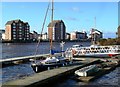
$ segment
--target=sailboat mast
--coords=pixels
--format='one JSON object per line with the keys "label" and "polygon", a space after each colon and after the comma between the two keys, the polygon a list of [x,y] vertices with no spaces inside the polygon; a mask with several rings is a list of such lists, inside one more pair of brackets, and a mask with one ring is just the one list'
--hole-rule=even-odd
{"label": "sailboat mast", "polygon": [[[50,43],[50,54],[52,54],[52,46],[53,34],[53,24],[51,27],[51,35],[50,35],[51,37],[50,40],[51,38]],[[53,16],[54,4],[53,6],[54,2],[53,4],[54,0],[52,0],[52,10],[51,8],[52,12],[51,19],[51,25],[53,21]]]}
{"label": "sailboat mast", "polygon": [[[96,43],[96,35],[94,30],[93,39],[93,45],[97,44]],[[96,30],[96,16],[94,19],[95,23],[95,27],[94,27]]]}
{"label": "sailboat mast", "polygon": [[51,11],[52,9],[51,21],[52,23],[53,19],[53,15],[54,5],[54,0],[52,0],[52,7]]}

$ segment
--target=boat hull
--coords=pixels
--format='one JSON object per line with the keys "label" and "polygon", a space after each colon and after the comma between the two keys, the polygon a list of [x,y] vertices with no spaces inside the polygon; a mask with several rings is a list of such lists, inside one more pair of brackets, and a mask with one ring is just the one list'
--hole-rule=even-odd
{"label": "boat hull", "polygon": [[117,55],[119,54],[82,54],[84,55],[80,54],[82,55],[73,55],[73,57],[89,57],[102,58],[107,58],[112,57]]}
{"label": "boat hull", "polygon": [[52,64],[32,64],[31,67],[33,68],[34,72],[38,73],[39,72],[40,72],[51,69],[52,68],[64,66],[64,63],[56,63]]}
{"label": "boat hull", "polygon": [[100,70],[98,68],[96,65],[89,65],[91,66],[84,67],[80,69],[75,71],[75,74],[79,76],[85,76],[85,77],[95,73]]}

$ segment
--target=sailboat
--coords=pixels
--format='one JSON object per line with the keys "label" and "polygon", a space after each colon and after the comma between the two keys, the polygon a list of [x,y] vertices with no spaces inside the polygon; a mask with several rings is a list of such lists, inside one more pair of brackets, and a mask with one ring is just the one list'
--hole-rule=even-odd
{"label": "sailboat", "polygon": [[[62,65],[66,64],[63,52],[62,51],[62,57],[55,57],[54,54],[53,46],[51,45],[53,45],[52,40],[53,40],[52,33],[51,31],[50,44],[50,53],[49,57],[48,57],[44,60],[40,60],[42,61],[32,63],[31,66],[36,73],[46,70],[51,69],[49,68],[64,66]],[[51,11],[52,9],[51,23],[53,22],[53,0],[52,1],[52,8]],[[43,21],[45,22],[48,10],[49,10],[49,4],[48,7],[45,17],[45,20]],[[64,43],[64,42],[62,42],[61,44],[63,47]],[[53,27],[50,28],[53,29]],[[42,30],[43,32],[43,27]],[[41,34],[42,36],[42,31]],[[40,41],[39,39],[39,41],[38,44]],[[46,23],[42,23],[44,24]],[[61,50],[63,51],[63,49]]]}

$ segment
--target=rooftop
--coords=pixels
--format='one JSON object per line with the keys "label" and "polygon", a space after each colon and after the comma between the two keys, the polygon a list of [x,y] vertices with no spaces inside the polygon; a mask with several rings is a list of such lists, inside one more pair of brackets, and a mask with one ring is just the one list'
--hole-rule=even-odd
{"label": "rooftop", "polygon": [[62,20],[53,20],[51,24],[51,21],[48,26],[48,27],[52,27],[55,26],[56,23],[62,22]]}

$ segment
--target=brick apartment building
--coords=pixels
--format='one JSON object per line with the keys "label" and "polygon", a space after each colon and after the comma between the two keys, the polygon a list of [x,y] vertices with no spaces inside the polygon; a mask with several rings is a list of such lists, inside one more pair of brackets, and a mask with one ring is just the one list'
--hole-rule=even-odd
{"label": "brick apartment building", "polygon": [[5,40],[10,41],[22,41],[20,42],[25,41],[29,41],[30,39],[29,32],[30,34],[30,27],[28,23],[29,22],[24,22],[19,19],[20,20],[12,20],[7,22],[5,26],[6,27],[5,30]]}
{"label": "brick apartment building", "polygon": [[64,41],[66,37],[66,27],[63,21],[61,20],[55,20],[51,23],[49,23],[48,28],[48,39],[51,39],[51,37],[53,41]]}

